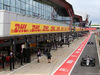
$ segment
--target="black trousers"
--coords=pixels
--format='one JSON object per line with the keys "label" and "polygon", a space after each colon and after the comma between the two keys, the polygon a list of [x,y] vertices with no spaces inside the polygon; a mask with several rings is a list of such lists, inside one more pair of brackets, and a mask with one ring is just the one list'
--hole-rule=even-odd
{"label": "black trousers", "polygon": [[21,60],[21,65],[23,65],[22,62],[22,57]]}
{"label": "black trousers", "polygon": [[12,62],[10,62],[10,70],[12,70]]}
{"label": "black trousers", "polygon": [[13,63],[13,70],[14,68],[14,61]]}
{"label": "black trousers", "polygon": [[2,62],[2,69],[4,69],[4,62]]}

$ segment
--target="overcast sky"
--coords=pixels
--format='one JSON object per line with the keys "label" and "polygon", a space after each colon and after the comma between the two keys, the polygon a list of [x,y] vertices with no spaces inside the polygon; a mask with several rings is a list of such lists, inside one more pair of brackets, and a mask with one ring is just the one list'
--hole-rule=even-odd
{"label": "overcast sky", "polygon": [[65,0],[68,2],[73,6],[74,11],[79,11],[84,12],[90,15],[89,21],[90,20],[92,20],[92,24],[99,24],[100,26],[100,0]]}

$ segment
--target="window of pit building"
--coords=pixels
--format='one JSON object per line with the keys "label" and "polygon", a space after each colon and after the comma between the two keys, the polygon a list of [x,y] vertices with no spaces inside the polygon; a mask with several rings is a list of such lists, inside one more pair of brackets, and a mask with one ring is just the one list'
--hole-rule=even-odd
{"label": "window of pit building", "polygon": [[30,0],[30,5],[32,5],[33,1],[34,0]]}
{"label": "window of pit building", "polygon": [[9,0],[4,0],[4,4],[7,5],[11,4],[10,3]]}
{"label": "window of pit building", "polygon": [[3,4],[0,3],[0,10],[3,10]]}
{"label": "window of pit building", "polygon": [[15,0],[10,0],[10,5],[13,7],[15,7]]}
{"label": "window of pit building", "polygon": [[20,9],[18,8],[17,7],[15,11],[18,13],[20,13]]}
{"label": "window of pit building", "polygon": [[10,11],[16,12],[15,11],[15,7],[10,7]]}
{"label": "window of pit building", "polygon": [[22,9],[21,8],[21,13],[25,15],[26,13],[26,11]]}
{"label": "window of pit building", "polygon": [[20,1],[18,0],[16,0],[16,5],[15,3],[16,7],[16,8],[20,8]]}
{"label": "window of pit building", "polygon": [[29,11],[30,11],[30,5],[28,4],[26,4],[26,10]]}
{"label": "window of pit building", "polygon": [[25,10],[25,3],[21,2],[21,9]]}
{"label": "window of pit building", "polygon": [[32,5],[30,5],[30,10],[32,13]]}
{"label": "window of pit building", "polygon": [[10,10],[10,7],[8,5],[4,5],[4,10]]}
{"label": "window of pit building", "polygon": [[40,14],[40,17],[46,19],[52,19],[52,15],[51,15],[54,9],[52,6],[47,5],[42,2],[40,3],[33,0],[0,0],[0,9],[3,10],[1,9],[8,10],[19,13],[20,14],[21,12],[21,14],[34,16],[34,14],[32,13],[39,14]]}
{"label": "window of pit building", "polygon": [[0,3],[3,3],[3,0],[0,0]]}
{"label": "window of pit building", "polygon": [[25,2],[25,0],[20,0],[23,2]]}
{"label": "window of pit building", "polygon": [[30,15],[30,12],[28,11],[26,11],[26,15]]}

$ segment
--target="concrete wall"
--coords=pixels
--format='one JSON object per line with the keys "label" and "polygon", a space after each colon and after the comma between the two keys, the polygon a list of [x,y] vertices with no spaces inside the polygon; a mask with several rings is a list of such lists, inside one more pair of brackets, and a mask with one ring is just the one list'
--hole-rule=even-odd
{"label": "concrete wall", "polygon": [[19,14],[18,14],[14,12],[4,10],[0,10],[0,36],[4,36],[2,37],[6,36],[10,36],[10,27],[11,21],[17,21],[22,22],[35,23],[43,24],[54,25],[61,26],[65,26],[69,27],[70,26],[64,23],[58,22],[47,20],[42,19],[35,17],[27,16]]}
{"label": "concrete wall", "polygon": [[95,36],[96,44],[98,56],[99,64],[99,69],[100,67],[100,44],[99,46],[100,39],[96,34]]}
{"label": "concrete wall", "polygon": [[4,14],[2,10],[0,13],[0,36],[4,35],[3,34],[3,28],[4,18]]}

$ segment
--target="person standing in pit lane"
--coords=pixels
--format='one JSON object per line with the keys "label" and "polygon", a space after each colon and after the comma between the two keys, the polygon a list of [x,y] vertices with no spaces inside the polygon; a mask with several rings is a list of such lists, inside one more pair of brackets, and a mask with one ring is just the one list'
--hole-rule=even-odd
{"label": "person standing in pit lane", "polygon": [[5,54],[2,53],[1,56],[2,54],[2,69],[5,70],[5,64],[6,58]]}
{"label": "person standing in pit lane", "polygon": [[37,62],[40,63],[41,52],[39,48],[39,51],[37,53],[37,58],[38,58]]}
{"label": "person standing in pit lane", "polygon": [[70,45],[70,43],[68,39],[68,48]]}
{"label": "person standing in pit lane", "polygon": [[9,64],[10,62],[10,69],[12,72],[12,57],[14,56],[10,55]]}
{"label": "person standing in pit lane", "polygon": [[13,70],[15,67],[15,63],[14,65],[15,61],[15,54],[12,55],[12,60]]}
{"label": "person standing in pit lane", "polygon": [[49,50],[48,51],[47,55],[48,63],[51,63],[51,58],[52,56]]}
{"label": "person standing in pit lane", "polygon": [[20,54],[20,60],[22,66],[23,64],[22,65],[23,62],[23,51],[21,51]]}

